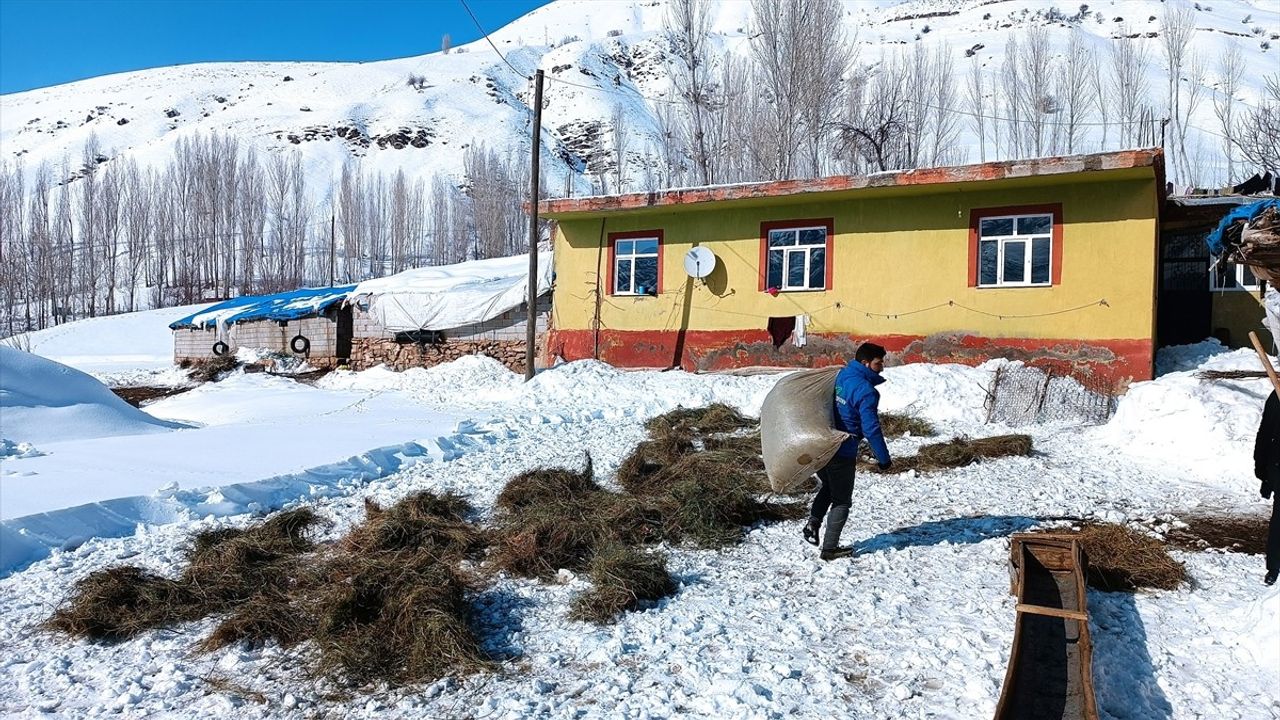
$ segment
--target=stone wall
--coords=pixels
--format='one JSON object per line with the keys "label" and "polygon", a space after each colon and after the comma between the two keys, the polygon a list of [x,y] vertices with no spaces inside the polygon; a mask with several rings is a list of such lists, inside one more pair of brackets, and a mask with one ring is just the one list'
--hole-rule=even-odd
{"label": "stone wall", "polygon": [[[381,364],[398,371],[414,367],[428,367],[452,361],[467,355],[480,354],[492,357],[517,373],[523,373],[525,366],[527,308],[523,304],[487,321],[443,331],[444,341],[437,343],[396,342],[396,332],[384,327],[370,314],[366,305],[356,304],[353,309],[353,330],[351,370],[362,370]],[[545,335],[551,304],[550,295],[539,297],[536,319],[536,336],[539,343]]]}
{"label": "stone wall", "polygon": [[494,358],[513,371],[519,373],[524,373],[526,344],[524,340],[448,340],[438,343],[403,343],[384,338],[357,338],[352,339],[351,370],[362,370],[382,364],[393,370],[400,371],[415,367],[429,367],[449,362],[468,355],[484,355]]}

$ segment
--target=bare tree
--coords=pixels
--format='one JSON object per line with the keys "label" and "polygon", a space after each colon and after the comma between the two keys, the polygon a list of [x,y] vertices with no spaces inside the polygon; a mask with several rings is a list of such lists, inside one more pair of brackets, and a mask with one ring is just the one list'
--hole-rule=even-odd
{"label": "bare tree", "polygon": [[1110,64],[1111,98],[1115,104],[1121,128],[1121,142],[1129,146],[1137,141],[1148,92],[1147,73],[1149,62],[1149,51],[1139,38],[1130,38],[1129,26],[1122,26],[1118,37],[1112,38]]}
{"label": "bare tree", "polygon": [[1174,159],[1175,170],[1186,180],[1190,170],[1186,161],[1184,119],[1181,112],[1181,78],[1186,61],[1189,44],[1194,28],[1194,13],[1190,8],[1174,0],[1170,0],[1164,5],[1161,35],[1161,45],[1164,57],[1167,83],[1166,116],[1172,119],[1174,136],[1179,141],[1179,151]]}
{"label": "bare tree", "polygon": [[1280,73],[1273,73],[1265,77],[1265,86],[1257,107],[1249,109],[1241,119],[1239,131],[1235,135],[1235,142],[1243,158],[1262,170],[1280,174]]}
{"label": "bare tree", "polygon": [[910,166],[911,159],[910,142],[906,119],[911,111],[910,69],[905,57],[898,55],[891,58],[882,59],[877,68],[855,78],[851,88],[845,117],[840,126],[841,147],[844,153],[861,159],[872,171],[882,171]]}
{"label": "bare tree", "polygon": [[618,193],[626,192],[628,181],[628,130],[624,108],[620,104],[614,106],[611,114],[610,125],[612,141],[612,148],[614,176],[614,185]]}
{"label": "bare tree", "polygon": [[1225,46],[1218,59],[1218,91],[1214,96],[1214,109],[1222,136],[1222,149],[1227,165],[1227,182],[1233,182],[1235,178],[1236,137],[1238,118],[1236,111],[1237,95],[1240,91],[1244,68],[1244,63],[1238,44],[1232,43]]}
{"label": "bare tree", "polygon": [[710,49],[710,30],[712,5],[705,0],[673,0],[669,6],[666,21],[667,38],[677,62],[670,63],[669,73],[684,112],[680,126],[691,153],[697,180],[702,184],[712,184],[712,160],[707,146],[706,129],[709,114],[716,104]]}
{"label": "bare tree", "polygon": [[986,107],[985,82],[980,58],[975,54],[972,58],[965,88],[965,109],[967,113],[972,131],[976,134],[979,141],[979,161],[985,163],[987,159],[986,146],[986,127],[985,123]]}
{"label": "bare tree", "polygon": [[1079,29],[1073,29],[1063,61],[1059,66],[1057,77],[1057,95],[1061,109],[1061,139],[1068,153],[1075,153],[1083,135],[1083,123],[1088,121],[1090,110],[1095,104],[1097,87],[1091,80],[1091,74],[1096,71],[1096,56],[1085,42]]}

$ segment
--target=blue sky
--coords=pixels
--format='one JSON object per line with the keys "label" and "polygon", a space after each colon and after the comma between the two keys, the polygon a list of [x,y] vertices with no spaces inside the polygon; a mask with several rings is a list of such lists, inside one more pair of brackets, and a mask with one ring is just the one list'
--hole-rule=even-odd
{"label": "blue sky", "polygon": [[[455,46],[481,37],[458,0],[0,0],[0,93],[16,92],[110,73],[191,62],[253,60],[319,60],[366,61],[422,54],[439,50],[443,34],[450,34]],[[467,0],[485,29],[491,32],[549,0]]]}

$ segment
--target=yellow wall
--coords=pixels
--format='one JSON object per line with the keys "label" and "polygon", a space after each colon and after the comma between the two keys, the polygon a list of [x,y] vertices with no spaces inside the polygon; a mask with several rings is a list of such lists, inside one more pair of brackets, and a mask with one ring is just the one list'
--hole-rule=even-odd
{"label": "yellow wall", "polygon": [[[562,330],[590,329],[597,272],[608,273],[608,256],[599,245],[609,232],[654,229],[664,230],[663,293],[657,297],[605,297],[601,309],[601,327],[613,330],[677,329],[706,330],[763,329],[769,316],[810,314],[812,332],[874,335],[920,335],[957,331],[992,337],[1103,339],[1153,339],[1158,195],[1149,168],[1145,175],[1134,171],[830,193],[817,200],[788,198],[588,215],[561,214],[555,240],[554,326]],[[1063,204],[1064,240],[1061,285],[1033,288],[981,289],[967,287],[970,209],[1045,203]],[[760,223],[765,221],[834,217],[833,290],[782,293],[776,298],[759,291]],[[682,268],[683,255],[695,244],[706,245],[720,260],[709,282],[689,281]],[[951,301],[995,315],[1047,313],[1089,304],[1104,298],[1108,305],[1037,318],[998,318],[951,306],[894,318],[868,317],[866,313],[902,314]]]}
{"label": "yellow wall", "polygon": [[1220,329],[1225,328],[1229,333],[1230,346],[1235,347],[1251,347],[1247,332],[1256,331],[1266,347],[1271,347],[1270,333],[1263,328],[1264,309],[1258,291],[1215,291],[1212,295],[1212,312],[1211,331],[1216,335]]}

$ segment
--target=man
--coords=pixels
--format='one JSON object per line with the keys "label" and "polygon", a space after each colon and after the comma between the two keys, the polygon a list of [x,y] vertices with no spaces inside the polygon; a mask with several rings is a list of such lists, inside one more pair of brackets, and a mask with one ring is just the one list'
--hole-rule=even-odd
{"label": "man", "polygon": [[1272,499],[1273,503],[1266,547],[1266,574],[1263,582],[1269,586],[1275,583],[1280,572],[1280,401],[1273,390],[1266,401],[1255,444],[1254,453],[1255,476],[1262,482],[1259,491],[1262,499]]}
{"label": "man", "polygon": [[824,514],[827,522],[826,532],[822,539],[820,557],[825,561],[852,555],[852,548],[839,546],[840,535],[847,520],[851,502],[857,456],[861,439],[867,439],[882,471],[891,467],[891,460],[878,418],[879,393],[874,387],[885,381],[881,374],[884,368],[885,348],[867,341],[858,347],[853,360],[837,375],[834,394],[834,427],[849,433],[849,437],[840,447],[830,463],[818,472],[820,487],[811,507],[810,518],[803,531],[804,539],[817,546]]}

